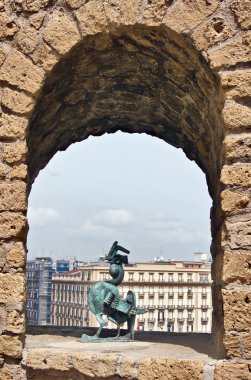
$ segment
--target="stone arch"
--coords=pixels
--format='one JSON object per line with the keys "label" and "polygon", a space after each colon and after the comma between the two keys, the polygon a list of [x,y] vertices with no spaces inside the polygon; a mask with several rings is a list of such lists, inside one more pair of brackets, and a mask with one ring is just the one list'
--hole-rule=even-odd
{"label": "stone arch", "polygon": [[[139,128],[134,131],[135,108],[131,113],[125,107],[126,102],[121,93],[118,98],[122,106],[124,120],[104,117],[105,129],[100,129],[97,122],[101,115],[100,109],[97,117],[85,118],[88,128],[80,134],[77,127],[74,131],[74,142],[87,137],[91,132],[96,135],[117,130],[119,121],[123,125],[122,130],[130,132],[142,132],[155,135],[183,149],[190,158],[195,160],[207,175],[210,193],[214,200],[212,212],[213,228],[212,252],[214,257],[214,335],[219,351],[225,350],[228,357],[248,359],[250,344],[250,290],[250,215],[250,135],[251,115],[249,107],[250,93],[250,32],[249,3],[236,0],[228,2],[196,0],[189,2],[181,1],[145,1],[137,0],[125,1],[75,0],[55,1],[43,0],[21,2],[5,2],[1,9],[0,79],[2,84],[0,137],[1,141],[1,197],[0,207],[2,271],[0,277],[2,292],[0,299],[3,311],[2,334],[0,338],[2,343],[1,353],[7,357],[18,359],[12,370],[8,363],[1,371],[8,374],[14,370],[16,378],[20,378],[20,367],[17,362],[21,356],[24,330],[24,271],[25,258],[27,191],[32,179],[38,171],[58,149],[65,149],[67,137],[67,124],[50,132],[54,139],[59,137],[56,146],[50,143],[49,136],[38,128],[46,142],[41,163],[32,149],[37,137],[41,148],[43,144],[36,132],[37,125],[46,125],[44,117],[38,110],[43,94],[49,97],[43,100],[49,104],[53,92],[50,88],[59,68],[66,73],[67,59],[74,59],[81,53],[84,43],[91,48],[94,44],[100,58],[94,66],[98,69],[106,51],[98,44],[108,39],[115,49],[122,49],[128,63],[131,49],[136,49],[138,60],[131,73],[139,74],[132,93],[144,110],[143,91],[138,91],[141,71],[135,71],[140,62],[146,64],[154,84],[157,73],[149,64],[150,59],[156,60],[155,53],[160,57],[166,53],[177,77],[177,62],[181,62],[185,87],[190,83],[194,99],[189,100],[171,79],[170,72],[162,66],[166,81],[178,99],[172,104],[173,97],[162,102],[169,105],[168,116],[164,106],[157,106],[154,96],[149,93],[147,97],[151,112],[142,113]],[[186,101],[185,121],[174,139],[176,122],[180,121],[181,99]],[[165,135],[161,124],[168,125],[172,133]],[[184,69],[183,53],[192,66]],[[149,121],[156,113],[159,121],[157,125]],[[219,116],[224,102],[223,114],[224,130]],[[59,108],[57,116],[65,117],[64,111]],[[119,84],[119,70],[117,61],[117,83]],[[206,89],[198,89],[206,80]],[[55,97],[60,101],[60,87]],[[110,96],[109,111],[113,110]],[[201,98],[195,97],[199,92],[203,94]],[[208,97],[212,102],[212,107],[207,102]],[[199,103],[206,107],[199,110]],[[223,90],[218,82],[217,71]],[[29,169],[29,180],[27,176],[27,165]],[[124,36],[130,36],[130,42]],[[152,48],[155,54],[149,54]],[[248,366],[244,362],[245,372]],[[199,130],[199,138],[195,137]],[[172,61],[173,54],[177,57]],[[147,81],[143,79],[146,88]],[[49,120],[53,124],[53,117]]]}

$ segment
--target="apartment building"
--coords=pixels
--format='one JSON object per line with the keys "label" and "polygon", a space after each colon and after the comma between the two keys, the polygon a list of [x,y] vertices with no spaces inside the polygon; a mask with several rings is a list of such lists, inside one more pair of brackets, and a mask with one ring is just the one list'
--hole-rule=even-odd
{"label": "apartment building", "polygon": [[49,325],[51,322],[51,297],[52,277],[52,273],[68,271],[72,268],[77,265],[76,260],[58,260],[54,261],[51,257],[37,257],[36,259],[27,261],[26,266],[26,281],[27,285],[26,300],[26,319],[28,325]]}
{"label": "apartment building", "polygon": [[51,287],[52,283],[53,263],[51,257],[38,257],[34,260],[27,261],[26,268],[26,278],[27,286],[26,299],[27,297],[26,306],[26,316],[27,324],[32,325],[45,325],[50,324],[51,316]]}
{"label": "apartment building", "polygon": [[[198,261],[163,261],[159,261],[129,265],[125,265],[125,278],[119,287],[121,298],[125,298],[128,290],[132,290],[136,293],[137,305],[148,309],[148,313],[137,317],[136,326],[137,330],[154,331],[183,332],[202,332],[207,333],[211,332],[212,301],[211,296],[211,272],[210,263],[204,260]],[[88,293],[91,286],[98,281],[104,281],[110,278],[108,271],[110,267],[104,264],[84,265],[79,269],[68,272],[54,274],[52,281],[52,307],[51,324],[58,326],[88,326],[99,327],[95,317],[88,308]],[[115,327],[109,322],[108,327]]]}

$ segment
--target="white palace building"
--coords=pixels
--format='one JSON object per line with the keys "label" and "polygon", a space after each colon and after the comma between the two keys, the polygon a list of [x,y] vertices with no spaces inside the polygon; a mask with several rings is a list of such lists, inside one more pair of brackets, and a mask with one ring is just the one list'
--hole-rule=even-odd
{"label": "white palace building", "polygon": [[[206,259],[206,254],[195,254],[195,261],[166,261],[158,259],[153,262],[139,263],[124,266],[125,274],[123,282],[119,287],[121,297],[125,298],[128,290],[133,290],[136,294],[137,306],[148,308],[148,313],[137,316],[135,328],[139,330],[152,331],[185,332],[196,332],[211,333],[212,308],[211,285],[211,264]],[[52,282],[51,324],[55,326],[64,326],[99,327],[96,319],[89,309],[87,299],[90,287],[98,281],[106,280],[110,278],[108,271],[109,267],[104,263],[99,264],[89,264],[83,265],[78,269],[53,275]],[[109,321],[108,327],[116,328]]]}

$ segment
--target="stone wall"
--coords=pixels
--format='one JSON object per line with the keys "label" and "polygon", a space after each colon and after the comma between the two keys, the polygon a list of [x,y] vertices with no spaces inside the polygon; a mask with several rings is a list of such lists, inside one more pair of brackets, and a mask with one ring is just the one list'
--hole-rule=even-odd
{"label": "stone wall", "polygon": [[71,143],[85,139],[90,135],[99,135],[120,130],[131,133],[148,133],[184,150],[187,156],[195,161],[205,173],[213,203],[211,212],[212,232],[213,277],[214,281],[213,296],[214,309],[213,338],[219,355],[225,355],[230,360],[216,369],[215,379],[247,378],[251,347],[250,323],[251,317],[250,292],[251,266],[250,202],[251,168],[250,159],[251,93],[250,45],[251,39],[250,22],[251,0],[103,0],[0,0],[0,79],[1,83],[0,118],[0,234],[1,238],[0,259],[0,353],[3,357],[0,377],[4,379],[21,379],[25,375],[20,366],[24,341],[25,264],[27,227],[26,213],[28,192],[35,177],[57,151],[67,148]]}

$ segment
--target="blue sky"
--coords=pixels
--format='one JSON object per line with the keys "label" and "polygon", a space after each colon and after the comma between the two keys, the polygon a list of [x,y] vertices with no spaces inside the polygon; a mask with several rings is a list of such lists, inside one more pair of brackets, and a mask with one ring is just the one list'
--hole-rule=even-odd
{"label": "blue sky", "polygon": [[28,217],[30,228],[28,236],[28,258],[44,255],[56,258],[71,258],[75,256],[81,260],[94,260],[106,252],[115,240],[131,251],[130,261],[139,261],[150,260],[158,256],[173,259],[192,259],[192,253],[199,251],[209,253],[211,239],[209,218],[211,203],[204,174],[194,162],[188,160],[182,150],[174,148],[161,140],[144,134],[125,134],[118,131],[116,134],[91,137],[81,143],[73,144],[64,152],[57,153],[44,170],[41,171],[33,186],[29,200]]}

